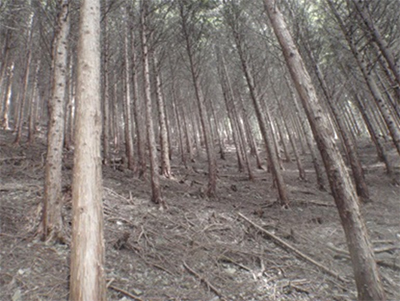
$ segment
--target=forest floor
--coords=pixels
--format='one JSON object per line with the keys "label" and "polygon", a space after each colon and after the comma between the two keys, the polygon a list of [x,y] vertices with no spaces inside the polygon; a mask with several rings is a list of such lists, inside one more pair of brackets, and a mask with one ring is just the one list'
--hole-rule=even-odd
{"label": "forest floor", "polygon": [[[238,173],[234,153],[227,153],[226,160],[219,160],[218,196],[214,199],[205,199],[203,191],[207,183],[205,158],[197,158],[190,169],[183,168],[175,155],[173,162],[173,179],[161,179],[164,197],[169,209],[163,210],[150,202],[149,178],[139,180],[129,171],[113,167],[103,167],[106,259],[106,271],[108,290],[108,300],[202,300],[206,301],[229,300],[355,300],[356,290],[344,235],[331,193],[317,190],[310,162],[305,162],[308,178],[307,182],[299,180],[295,162],[284,162],[284,174],[291,200],[290,208],[284,209],[276,202],[277,194],[272,186],[271,175],[264,170],[255,170],[256,179],[250,182],[245,173]],[[71,225],[71,196],[72,152],[67,153],[64,162],[64,205],[63,210],[66,244],[45,244],[35,235],[40,217],[43,194],[45,145],[41,139],[31,146],[12,146],[12,133],[0,130],[0,300],[68,300],[68,290]],[[360,142],[359,149],[373,201],[362,205],[362,211],[373,245],[389,300],[400,300],[400,187],[385,175],[384,166],[376,161],[376,154],[372,145]],[[395,149],[388,144],[388,150],[399,177],[400,165]],[[322,268],[298,255],[303,254],[320,264]],[[268,232],[263,232],[257,225]]]}

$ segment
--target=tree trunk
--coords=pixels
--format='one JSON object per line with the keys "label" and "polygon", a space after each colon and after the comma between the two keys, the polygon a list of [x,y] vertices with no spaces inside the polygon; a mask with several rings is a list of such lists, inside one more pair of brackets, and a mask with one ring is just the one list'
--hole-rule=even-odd
{"label": "tree trunk", "polygon": [[132,116],[131,99],[130,62],[129,49],[128,51],[130,45],[129,40],[129,30],[130,32],[127,8],[124,8],[124,17],[125,21],[124,28],[125,28],[124,35],[124,60],[125,64],[124,69],[124,109],[124,129],[125,147],[125,151],[127,159],[128,169],[133,171],[135,167],[134,154],[133,134],[132,129]]}
{"label": "tree trunk", "polygon": [[134,16],[133,15],[132,9],[129,10],[130,22],[131,41],[132,61],[132,66],[131,70],[132,76],[132,86],[133,108],[135,128],[136,134],[137,156],[136,172],[139,178],[143,176],[146,170],[145,145],[144,137],[143,133],[145,132],[144,125],[143,111],[142,104],[139,100],[138,93],[138,61],[136,52],[137,52],[135,44],[135,34],[133,20]]}
{"label": "tree trunk", "polygon": [[371,138],[374,143],[375,146],[377,151],[378,160],[385,163],[386,171],[387,175],[392,175],[393,173],[392,167],[387,157],[385,149],[380,140],[379,136],[376,132],[367,114],[367,110],[364,107],[359,96],[358,95],[356,91],[353,91],[353,98],[356,105],[358,107],[368,131]]}
{"label": "tree trunk", "polygon": [[180,12],[181,14],[182,28],[185,39],[187,52],[190,64],[190,68],[199,112],[201,126],[203,133],[207,156],[208,162],[208,174],[209,178],[207,191],[206,193],[208,197],[214,197],[216,194],[217,170],[217,164],[214,152],[214,144],[211,138],[211,131],[209,121],[207,120],[206,113],[207,113],[204,102],[204,98],[201,93],[198,70],[196,70],[193,51],[187,26],[187,21],[184,10],[183,4],[181,3]]}
{"label": "tree trunk", "polygon": [[69,0],[60,0],[61,5],[55,31],[55,37],[53,43],[53,57],[52,68],[53,72],[51,97],[48,105],[49,113],[47,144],[47,151],[45,171],[44,196],[43,217],[43,229],[44,239],[48,241],[50,240],[59,241],[62,237],[62,195],[61,191],[62,185],[62,160],[64,136],[65,108],[65,102],[66,84],[68,75],[67,68],[68,46],[69,25],[70,27],[69,16]]}
{"label": "tree trunk", "polygon": [[344,35],[361,71],[369,89],[377,105],[388,128],[394,144],[400,156],[400,129],[397,127],[396,122],[393,118],[385,100],[382,95],[373,77],[373,74],[367,70],[366,64],[363,58],[361,58],[359,53],[352,39],[346,29],[341,17],[334,6],[332,0],[327,0],[330,7],[337,20]]}
{"label": "tree trunk", "polygon": [[223,57],[217,49],[217,56],[222,66],[218,70],[219,76],[219,80],[221,87],[223,95],[224,102],[226,107],[228,117],[232,130],[232,134],[233,140],[235,147],[238,164],[238,169],[241,173],[243,169],[243,157],[241,152],[240,147],[238,136],[237,125],[234,121],[229,97],[233,96],[228,92],[229,90],[228,86],[230,85],[229,79],[227,79],[228,75],[227,75],[225,63]]}
{"label": "tree trunk", "polygon": [[29,103],[29,117],[28,122],[29,126],[28,137],[28,142],[29,144],[33,144],[35,140],[36,132],[36,124],[38,107],[39,99],[38,87],[39,85],[39,75],[41,62],[39,60],[37,63],[36,69],[33,86],[32,93],[31,101]]}
{"label": "tree trunk", "polygon": [[315,73],[319,82],[324,95],[333,117],[337,124],[337,128],[339,132],[345,147],[346,154],[347,154],[355,183],[357,193],[363,202],[367,202],[370,201],[370,196],[368,186],[365,180],[364,172],[358,155],[358,152],[353,142],[346,129],[345,122],[344,124],[343,116],[339,114],[337,106],[338,100],[333,99],[333,94],[340,95],[340,91],[336,90],[335,93],[329,93],[327,85],[319,68],[318,64],[315,59],[311,51],[307,47],[307,52],[313,65]]}
{"label": "tree trunk", "polygon": [[64,145],[66,149],[70,150],[73,143],[74,134],[73,136],[74,130],[74,120],[75,112],[74,114],[75,106],[75,80],[74,82],[75,74],[75,68],[73,67],[71,53],[71,49],[70,47],[68,56],[70,60],[69,65],[67,87],[68,87],[67,91],[67,95],[66,100],[67,98],[66,111],[64,131]]}
{"label": "tree trunk", "polygon": [[255,156],[256,160],[256,164],[258,169],[263,169],[261,160],[259,155],[257,143],[254,136],[251,126],[248,119],[247,112],[243,105],[243,101],[240,95],[239,96],[239,105],[240,109],[242,112],[243,121],[243,125],[245,130],[249,145],[250,149],[250,155]]}
{"label": "tree trunk", "polygon": [[26,102],[26,97],[28,88],[29,78],[32,56],[32,39],[33,35],[34,15],[33,11],[30,16],[28,34],[26,59],[25,68],[23,79],[22,88],[22,94],[20,100],[18,113],[17,117],[15,121],[16,125],[15,132],[16,130],[16,137],[13,144],[19,144],[22,136],[24,113]]}
{"label": "tree trunk", "polygon": [[147,40],[147,35],[148,33],[146,23],[147,5],[146,0],[143,0],[141,4],[142,8],[141,19],[141,31],[142,45],[143,67],[144,89],[144,94],[146,110],[146,119],[147,135],[149,152],[150,166],[151,181],[152,195],[151,200],[156,204],[160,204],[164,205],[164,201],[161,195],[161,189],[159,181],[159,176],[156,143],[154,131],[153,118],[150,85],[149,56]]}
{"label": "tree trunk", "polygon": [[358,198],[343,160],[335,144],[334,138],[329,129],[327,114],[319,102],[312,82],[297,48],[291,36],[281,13],[278,9],[275,0],[264,0],[269,18],[272,24],[273,29],[281,46],[287,65],[300,97],[310,123],[315,138],[326,168],[333,195],[338,209],[346,237],[353,265],[359,300],[385,300],[386,298],[380,278],[374,256],[373,250],[370,242],[365,224],[361,216],[360,209],[358,205]]}
{"label": "tree trunk", "polygon": [[71,253],[70,296],[70,301],[106,301],[106,291],[104,265],[105,258],[104,250],[102,188],[101,153],[101,130],[102,124],[101,113],[100,36],[100,0],[86,0],[81,2],[80,11],[80,21],[78,47],[77,76],[77,96],[74,161],[72,188],[72,213],[73,217]]}
{"label": "tree trunk", "polygon": [[4,49],[3,49],[1,66],[0,75],[0,87],[1,89],[0,94],[1,108],[0,112],[0,116],[4,116],[4,111],[6,104],[6,103],[2,101],[6,99],[6,94],[3,93],[7,90],[4,87],[6,82],[6,78],[8,78],[7,73],[9,62],[10,45],[11,33],[12,33],[11,29],[7,29],[5,35],[6,35],[4,43]]}
{"label": "tree trunk", "polygon": [[279,166],[278,158],[273,143],[270,139],[273,139],[273,134],[269,124],[265,119],[262,110],[260,101],[256,95],[255,92],[253,79],[250,73],[243,51],[241,44],[240,37],[235,33],[235,40],[244,75],[245,76],[251,99],[253,104],[260,129],[266,148],[270,166],[272,171],[274,182],[277,186],[280,201],[281,205],[287,207],[289,203],[289,200],[286,185],[283,179]]}
{"label": "tree trunk", "polygon": [[355,6],[357,11],[361,17],[363,21],[367,27],[373,39],[378,46],[382,54],[385,58],[392,72],[394,77],[396,80],[398,85],[400,85],[400,73],[396,66],[395,60],[393,55],[390,51],[386,42],[383,38],[379,30],[373,21],[368,12],[366,8],[363,4],[359,3],[359,0],[350,0]]}
{"label": "tree trunk", "polygon": [[156,93],[158,112],[160,132],[159,134],[160,138],[161,158],[161,165],[160,174],[167,178],[171,178],[171,169],[169,152],[169,148],[166,117],[164,98],[162,92],[162,86],[159,63],[156,57],[156,53],[153,56],[153,61],[155,77]]}
{"label": "tree trunk", "polygon": [[9,115],[10,105],[12,93],[12,87],[14,72],[14,62],[12,62],[9,68],[8,75],[8,79],[6,91],[4,95],[4,107],[1,121],[3,129],[5,130],[9,130],[10,129],[9,124]]}
{"label": "tree trunk", "polygon": [[110,111],[109,78],[109,36],[108,15],[108,11],[109,0],[103,0],[103,46],[103,65],[102,63],[103,71],[102,99],[103,135],[102,139],[103,151],[103,165],[110,165]]}

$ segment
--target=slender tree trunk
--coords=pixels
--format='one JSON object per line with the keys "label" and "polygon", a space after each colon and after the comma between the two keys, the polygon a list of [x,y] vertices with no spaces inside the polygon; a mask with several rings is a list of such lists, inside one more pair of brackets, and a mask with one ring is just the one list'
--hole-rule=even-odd
{"label": "slender tree trunk", "polygon": [[323,159],[332,191],[340,216],[346,237],[353,265],[359,300],[387,300],[381,282],[367,230],[358,205],[358,198],[343,160],[335,144],[333,136],[328,127],[328,119],[325,111],[317,98],[316,92],[299,52],[292,38],[281,13],[278,9],[275,0],[264,0],[269,18],[276,36],[281,46],[289,70],[304,107]]}
{"label": "slender tree trunk", "polygon": [[110,165],[110,108],[109,81],[109,35],[108,16],[108,12],[109,0],[103,0],[103,65],[102,63],[103,70],[102,100],[103,134],[102,138],[103,152],[103,165]]}
{"label": "slender tree trunk", "polygon": [[379,136],[376,132],[367,114],[367,110],[364,107],[361,100],[356,91],[353,91],[353,98],[361,114],[370,136],[372,140],[373,141],[377,151],[378,160],[385,163],[386,171],[388,175],[392,175],[393,173],[392,167],[387,157],[385,149],[380,140]]}
{"label": "slender tree trunk", "polygon": [[3,93],[6,91],[5,86],[6,80],[8,76],[7,75],[7,71],[9,63],[10,44],[11,34],[12,33],[11,29],[7,29],[6,31],[6,35],[4,43],[4,47],[2,55],[2,59],[0,73],[0,87],[1,89],[0,94],[1,108],[0,112],[0,116],[4,115],[5,104],[4,100],[6,96],[7,95]]}
{"label": "slender tree trunk", "polygon": [[255,92],[253,79],[248,68],[243,51],[241,44],[240,38],[236,33],[235,36],[236,47],[239,55],[244,75],[245,76],[250,95],[255,111],[256,115],[265,145],[269,160],[270,168],[271,166],[274,182],[277,186],[280,201],[281,205],[287,207],[289,203],[287,188],[280,170],[279,165],[278,159],[273,143],[270,139],[273,139],[272,132],[270,126],[264,117],[261,106],[260,101],[256,95]]}
{"label": "slender tree trunk", "polygon": [[26,104],[26,98],[28,87],[30,70],[32,57],[32,39],[33,35],[34,17],[33,11],[30,16],[28,34],[27,47],[26,62],[24,74],[23,79],[23,83],[22,94],[20,100],[20,104],[16,121],[16,127],[15,129],[16,133],[16,137],[13,144],[19,144],[21,140],[23,127],[24,112]]}
{"label": "slender tree trunk", "polygon": [[[223,142],[221,136],[218,123],[218,119],[216,115],[214,106],[212,100],[209,100],[209,106],[214,123],[215,135],[213,135],[217,140],[219,149],[220,159],[225,160],[225,147]],[[211,129],[213,128],[212,126]]]}
{"label": "slender tree trunk", "polygon": [[44,239],[48,241],[50,240],[59,241],[62,237],[62,195],[61,191],[62,185],[62,160],[64,136],[65,108],[65,101],[66,85],[68,74],[67,70],[68,44],[69,28],[70,24],[69,17],[69,0],[61,0],[55,32],[55,37],[53,43],[53,57],[52,68],[53,72],[52,85],[52,91],[49,103],[48,102],[49,115],[47,139],[47,152],[45,170],[44,197],[43,216],[43,229]]}
{"label": "slender tree trunk", "polygon": [[37,113],[39,98],[38,91],[39,81],[40,61],[37,62],[37,63],[34,82],[33,84],[33,88],[31,100],[29,103],[29,117],[28,122],[29,126],[28,137],[28,142],[29,144],[33,144],[35,140],[36,132],[36,127]]}
{"label": "slender tree trunk", "polygon": [[184,147],[183,134],[182,124],[181,117],[179,111],[177,107],[176,101],[177,95],[176,97],[175,83],[175,79],[173,73],[172,75],[172,81],[171,86],[172,93],[171,91],[172,97],[172,104],[176,121],[179,141],[179,148],[181,156],[182,163],[184,164],[185,168],[187,168],[186,152]]}
{"label": "slender tree trunk", "polygon": [[159,181],[159,176],[157,154],[156,143],[154,131],[153,118],[150,85],[149,57],[147,38],[148,33],[146,23],[147,5],[146,0],[143,0],[141,3],[142,8],[141,17],[141,31],[142,45],[143,67],[144,89],[144,94],[146,110],[146,118],[147,136],[149,152],[150,166],[151,182],[152,196],[151,200],[156,204],[160,204],[165,205],[164,201],[161,195],[161,189]]}
{"label": "slender tree trunk", "polygon": [[[279,140],[281,143],[283,151],[285,157],[284,161],[287,162],[291,162],[290,154],[289,153],[284,136],[282,129],[282,123],[278,120],[280,119],[276,119],[275,122],[275,126],[279,135]],[[287,131],[289,136],[289,142],[291,142],[290,140],[292,139],[290,134],[289,131]],[[279,99],[278,102],[280,101]],[[297,148],[296,151],[297,153]]]}
{"label": "slender tree trunk", "polygon": [[155,53],[153,56],[153,61],[155,77],[156,93],[160,131],[160,135],[161,161],[161,165],[160,174],[167,178],[171,178],[171,169],[169,151],[169,147],[168,138],[166,117],[165,106],[164,100],[162,92],[162,85],[160,71],[160,67]]}
{"label": "slender tree trunk", "polygon": [[209,179],[207,191],[206,193],[208,197],[213,197],[216,195],[217,169],[217,164],[214,152],[214,144],[211,138],[211,131],[209,122],[206,117],[206,110],[204,102],[204,98],[201,94],[201,91],[199,81],[199,75],[195,65],[194,56],[189,34],[186,22],[187,22],[184,10],[183,4],[181,2],[181,14],[182,28],[186,43],[186,48],[190,64],[191,73],[198,107],[200,118],[201,127],[202,127],[208,162],[208,173]]}
{"label": "slender tree trunk", "polygon": [[80,21],[78,47],[77,78],[77,97],[74,162],[72,188],[72,211],[73,217],[72,228],[70,288],[69,300],[74,301],[106,301],[106,291],[104,265],[105,257],[104,246],[103,223],[101,154],[101,134],[102,120],[101,116],[100,33],[100,0],[82,0],[80,8]]}
{"label": "slender tree trunk", "polygon": [[[368,186],[365,179],[364,173],[358,154],[358,152],[351,138],[348,133],[342,116],[338,111],[337,104],[338,100],[333,99],[333,96],[329,93],[327,84],[326,83],[311,51],[307,48],[307,52],[311,60],[318,80],[321,88],[323,92],[328,105],[331,111],[333,117],[336,122],[338,130],[344,144],[346,153],[348,157],[353,176],[355,182],[357,194],[361,199],[364,202],[370,201],[370,196]],[[334,94],[340,95],[340,91],[336,91]]]}
{"label": "slender tree trunk", "polygon": [[142,104],[139,99],[138,94],[138,64],[137,53],[135,42],[135,32],[133,22],[134,18],[132,8],[129,12],[130,20],[131,43],[132,59],[132,63],[133,65],[131,69],[132,77],[132,89],[134,117],[135,128],[136,134],[137,156],[136,173],[140,179],[145,173],[146,169],[145,146],[145,141],[143,133],[145,132],[144,125],[143,111]]}
{"label": "slender tree trunk", "polygon": [[64,145],[66,149],[70,150],[73,143],[74,134],[73,136],[74,124],[74,120],[75,112],[74,114],[75,106],[75,83],[74,79],[75,69],[73,66],[72,61],[73,61],[71,48],[70,47],[68,56],[69,58],[69,62],[67,88],[67,95],[66,100],[67,98],[66,111],[64,131]]}
{"label": "slender tree trunk", "polygon": [[124,76],[124,123],[125,152],[127,158],[128,170],[135,170],[134,151],[133,137],[132,126],[132,116],[131,99],[130,62],[129,49],[128,51],[130,45],[129,40],[129,22],[128,17],[127,8],[124,8],[125,29],[124,34],[124,57],[125,61]]}
{"label": "slender tree trunk", "polygon": [[241,152],[240,147],[238,136],[238,131],[236,130],[237,126],[236,122],[234,122],[233,116],[230,104],[230,99],[228,98],[233,96],[228,92],[229,80],[227,74],[225,70],[226,66],[222,56],[217,49],[217,54],[220,61],[222,65],[219,70],[220,83],[221,87],[226,108],[227,109],[228,119],[231,125],[233,141],[235,146],[236,153],[238,164],[238,169],[240,173],[243,169],[243,157]]}
{"label": "slender tree trunk", "polygon": [[189,160],[190,162],[194,162],[193,147],[192,136],[190,133],[189,125],[188,124],[186,110],[184,106],[182,104],[182,111],[184,130],[185,133],[186,149],[189,156]]}
{"label": "slender tree trunk", "polygon": [[373,77],[372,73],[368,71],[365,61],[361,57],[346,29],[344,24],[332,1],[333,0],[326,0],[331,8],[331,10],[335,16],[339,24],[341,29],[347,40],[349,46],[354,56],[361,71],[369,89],[376,103],[379,108],[383,118],[388,128],[394,144],[400,156],[400,130],[397,125],[387,105],[386,101],[383,97]]}
{"label": "slender tree trunk", "polygon": [[365,4],[361,3],[357,0],[351,0],[360,16],[367,27],[373,39],[378,46],[382,54],[385,58],[396,80],[398,85],[400,85],[400,74],[399,70],[396,66],[395,60],[393,55],[390,51],[386,42],[383,38],[379,30],[373,21],[368,12]]}
{"label": "slender tree trunk", "polygon": [[259,155],[257,143],[254,136],[251,126],[248,119],[247,112],[244,107],[242,98],[239,95],[239,101],[238,103],[240,108],[239,108],[242,112],[242,116],[243,124],[246,134],[250,149],[250,155],[255,156],[256,160],[256,164],[258,169],[263,169],[261,160]]}
{"label": "slender tree trunk", "polygon": [[2,126],[4,130],[8,130],[10,129],[9,124],[9,115],[10,107],[12,92],[12,87],[14,71],[14,62],[12,62],[9,68],[8,75],[8,81],[6,91],[4,95],[4,107],[1,122],[2,122]]}

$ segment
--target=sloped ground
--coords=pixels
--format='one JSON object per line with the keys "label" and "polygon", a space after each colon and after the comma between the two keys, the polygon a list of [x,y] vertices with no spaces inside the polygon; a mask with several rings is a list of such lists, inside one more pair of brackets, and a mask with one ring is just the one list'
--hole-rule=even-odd
{"label": "sloped ground", "polygon": [[[270,175],[265,171],[256,171],[256,181],[248,181],[246,175],[237,172],[233,153],[228,153],[227,159],[219,162],[218,198],[209,200],[203,197],[203,190],[207,183],[205,162],[201,158],[192,164],[194,169],[187,170],[177,166],[180,162],[174,158],[174,179],[162,179],[163,193],[169,208],[164,211],[149,202],[150,190],[148,180],[138,180],[129,172],[110,167],[104,168],[104,200],[107,280],[109,300],[303,300],[354,300],[356,295],[351,266],[346,249],[345,239],[332,198],[329,193],[316,190],[311,166],[307,166],[309,182],[298,181],[294,162],[285,163],[284,175],[290,191],[291,207],[283,210],[276,202],[276,192],[272,187]],[[64,223],[68,240],[65,245],[52,245],[41,242],[35,236],[40,215],[40,206],[43,195],[44,159],[45,145],[39,142],[28,148],[11,146],[12,133],[0,131],[0,246],[0,300],[68,300],[69,250],[71,204],[70,190],[72,153],[67,154],[65,160]],[[385,286],[390,300],[400,300],[400,190],[384,173],[384,167],[376,162],[373,147],[364,144],[361,149],[373,200],[362,208],[377,255]],[[299,257],[294,250],[284,246],[250,223],[256,224],[282,240],[290,246],[324,266],[330,273]],[[394,166],[400,166],[393,149],[391,152]]]}

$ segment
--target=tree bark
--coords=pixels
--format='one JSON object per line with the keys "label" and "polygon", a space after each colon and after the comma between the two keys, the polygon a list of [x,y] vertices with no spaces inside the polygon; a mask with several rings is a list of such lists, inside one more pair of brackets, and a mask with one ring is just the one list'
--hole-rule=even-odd
{"label": "tree bark", "polygon": [[103,0],[103,46],[103,65],[102,63],[103,71],[102,100],[103,134],[102,140],[103,150],[103,163],[108,166],[110,162],[110,111],[109,78],[109,36],[108,11],[109,0]]}
{"label": "tree bark", "polygon": [[335,143],[333,136],[328,127],[327,115],[317,98],[316,92],[303,61],[286,25],[285,21],[274,0],[264,0],[267,12],[276,36],[281,46],[289,70],[304,107],[324,162],[331,188],[342,223],[346,237],[352,261],[358,293],[358,300],[385,300],[386,298],[376,264],[372,247],[368,235],[358,204],[358,198],[343,160]]}
{"label": "tree bark", "polygon": [[387,105],[386,101],[383,97],[373,77],[373,74],[367,70],[367,67],[364,59],[360,57],[360,54],[356,48],[356,46],[348,32],[347,32],[344,24],[332,1],[333,0],[326,0],[330,6],[331,10],[339,24],[342,31],[353,54],[366,82],[369,89],[375,101],[388,128],[394,144],[400,156],[400,130],[397,125]]}
{"label": "tree bark", "polygon": [[29,103],[29,116],[28,123],[29,127],[28,136],[28,144],[33,144],[35,140],[36,134],[36,125],[37,115],[39,100],[39,92],[38,94],[39,86],[39,75],[41,64],[41,63],[40,59],[37,63],[32,91],[32,95],[31,100]]}
{"label": "tree bark", "polygon": [[156,143],[154,131],[153,118],[150,85],[149,56],[147,40],[147,36],[148,32],[146,24],[147,5],[146,0],[142,0],[141,4],[142,8],[141,15],[141,25],[142,51],[143,67],[144,89],[144,94],[146,110],[146,118],[147,136],[149,152],[151,181],[152,195],[151,200],[156,204],[164,204],[161,194],[161,189],[159,181],[159,176],[157,154]]}
{"label": "tree bark", "polygon": [[272,135],[272,131],[268,123],[265,119],[262,110],[260,101],[257,96],[254,87],[254,82],[249,70],[241,44],[240,38],[236,32],[234,34],[237,49],[241,63],[243,72],[246,79],[247,85],[249,89],[250,96],[253,104],[260,129],[266,148],[268,156],[270,166],[272,170],[273,178],[274,182],[277,186],[280,201],[281,205],[287,207],[289,203],[289,200],[286,185],[283,179],[283,177],[280,171],[278,159],[277,154],[274,146],[270,139],[273,139]]}
{"label": "tree bark", "polygon": [[211,131],[209,121],[207,120],[205,104],[204,103],[204,98],[201,93],[201,90],[198,77],[199,75],[195,65],[193,50],[187,26],[187,17],[184,10],[184,4],[180,2],[180,8],[181,20],[182,28],[186,44],[186,48],[190,64],[190,68],[195,92],[196,99],[200,117],[200,122],[203,133],[207,156],[208,162],[208,174],[209,178],[208,185],[206,193],[208,197],[214,197],[216,194],[217,170],[217,164],[214,152],[214,144],[211,138]]}
{"label": "tree bark", "polygon": [[14,62],[12,62],[9,68],[8,73],[8,79],[6,91],[4,95],[4,107],[1,121],[3,129],[5,130],[9,130],[10,129],[9,124],[9,115],[10,105],[12,93],[12,87],[14,72]]}
{"label": "tree bark", "polygon": [[138,94],[138,64],[137,53],[135,42],[135,33],[133,21],[134,16],[133,15],[132,9],[129,10],[130,28],[131,36],[132,66],[131,70],[132,76],[132,87],[133,107],[134,121],[136,134],[137,156],[136,172],[139,178],[143,176],[146,170],[145,145],[144,136],[143,134],[145,130],[144,127],[144,123],[142,103],[139,99]]}
{"label": "tree bark", "polygon": [[47,140],[47,152],[45,170],[43,217],[43,233],[44,239],[48,241],[52,240],[57,242],[62,239],[62,195],[61,191],[62,185],[62,160],[64,136],[65,116],[65,104],[66,84],[68,75],[67,68],[68,47],[69,25],[70,27],[69,14],[69,0],[61,0],[55,32],[55,37],[53,43],[53,61],[52,66],[53,72],[51,97],[48,105],[49,113]]}
{"label": "tree bark", "polygon": [[29,20],[28,27],[29,25],[28,32],[27,48],[25,68],[22,86],[22,94],[20,100],[19,107],[16,120],[16,127],[15,129],[16,133],[16,137],[13,144],[19,144],[22,136],[24,113],[26,104],[26,100],[28,87],[30,70],[32,57],[32,41],[33,35],[34,17],[34,13],[32,12]]}
{"label": "tree bark", "polygon": [[106,301],[106,291],[104,265],[103,209],[102,200],[101,144],[101,133],[102,121],[101,117],[100,32],[100,0],[82,0],[80,8],[80,19],[78,49],[77,76],[77,94],[75,146],[72,188],[72,211],[73,217],[71,253],[70,293],[69,300],[74,301]]}
{"label": "tree bark", "polygon": [[164,98],[162,92],[162,86],[159,63],[156,57],[156,54],[153,54],[153,61],[155,76],[156,93],[160,131],[159,135],[160,137],[161,159],[161,165],[160,174],[167,178],[171,178],[171,169],[169,152],[169,148],[166,116]]}
{"label": "tree bark", "polygon": [[368,12],[365,6],[364,6],[357,0],[351,0],[360,16],[367,27],[373,39],[378,46],[382,54],[385,58],[392,72],[394,77],[396,80],[398,85],[400,85],[400,74],[399,70],[396,66],[395,60],[393,55],[390,51],[386,42],[383,38],[379,30],[373,21]]}
{"label": "tree bark", "polygon": [[125,147],[125,151],[127,159],[128,169],[133,170],[135,169],[134,152],[133,136],[132,127],[132,116],[131,99],[130,62],[129,49],[128,51],[130,45],[129,40],[129,23],[127,9],[125,6],[124,11],[124,29],[124,63],[125,61],[124,70],[124,109],[124,129]]}

